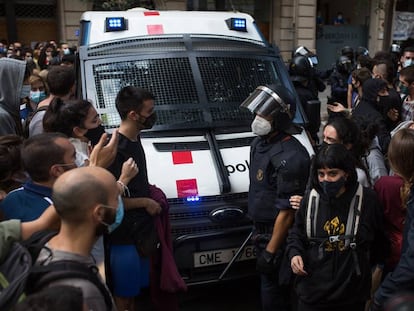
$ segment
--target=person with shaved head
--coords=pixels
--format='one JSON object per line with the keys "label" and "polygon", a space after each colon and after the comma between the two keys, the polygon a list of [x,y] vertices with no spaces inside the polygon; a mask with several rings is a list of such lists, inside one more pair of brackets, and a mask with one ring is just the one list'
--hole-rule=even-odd
{"label": "person with shaved head", "polygon": [[[42,250],[36,264],[41,265],[46,265],[56,261],[72,261],[79,262],[88,267],[94,268],[95,264],[93,259],[90,255],[93,246],[97,239],[105,232],[112,232],[123,219],[123,206],[116,180],[111,173],[101,167],[81,167],[66,172],[58,178],[53,186],[52,198],[57,212],[61,219],[61,227],[57,235],[52,238]],[[59,285],[69,285],[78,287],[82,289],[85,303],[89,310],[115,310],[114,303],[109,307],[105,300],[105,296],[92,281],[82,278],[71,277],[51,282],[48,286]]]}

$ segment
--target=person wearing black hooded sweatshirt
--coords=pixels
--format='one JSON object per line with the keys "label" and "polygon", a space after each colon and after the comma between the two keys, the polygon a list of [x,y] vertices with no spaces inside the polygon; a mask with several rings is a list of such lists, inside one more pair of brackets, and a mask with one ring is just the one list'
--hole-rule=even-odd
{"label": "person wearing black hooded sweatshirt", "polygon": [[380,270],[384,260],[383,254],[384,242],[381,208],[375,193],[372,189],[362,187],[357,181],[354,161],[349,151],[341,144],[323,145],[315,157],[311,170],[310,181],[310,188],[305,195],[300,207],[295,216],[294,224],[288,235],[286,253],[291,265],[292,272],[297,276],[294,282],[298,302],[297,311],[326,311],[330,310],[343,311],[363,311],[366,303],[370,296],[371,280],[371,266],[378,265],[374,271]]}
{"label": "person wearing black hooded sweatshirt", "polygon": [[389,143],[391,138],[390,133],[387,128],[386,122],[382,113],[381,106],[379,105],[380,97],[388,95],[387,87],[387,83],[380,79],[369,79],[365,81],[362,87],[362,97],[358,105],[353,109],[352,113],[352,117],[357,117],[361,116],[371,123],[376,123],[378,126],[378,131],[377,135],[381,149],[382,153],[385,154],[387,153]]}

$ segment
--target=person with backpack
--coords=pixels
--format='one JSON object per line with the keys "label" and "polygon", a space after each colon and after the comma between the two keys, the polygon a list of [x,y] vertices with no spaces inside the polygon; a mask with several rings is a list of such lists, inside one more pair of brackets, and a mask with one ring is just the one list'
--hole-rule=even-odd
{"label": "person with backpack", "polygon": [[[52,198],[57,212],[61,220],[61,226],[59,232],[47,242],[40,252],[34,267],[46,268],[61,263],[76,267],[81,266],[88,268],[99,279],[98,270],[90,254],[93,246],[99,237],[104,233],[109,233],[116,229],[122,221],[124,213],[123,204],[115,178],[104,168],[88,166],[74,169],[66,172],[58,178],[53,186],[53,193]],[[38,284],[47,283],[43,286],[36,285],[36,292],[44,288],[57,285],[68,285],[78,287],[82,289],[84,300],[88,310],[97,311],[116,310],[112,297],[101,279],[99,284],[92,280],[91,276],[87,278],[78,276],[78,269],[66,269],[66,275],[49,282],[38,280]]]}
{"label": "person with backpack", "polygon": [[[309,181],[309,188],[296,214],[294,224],[288,235],[286,252],[291,265],[292,272],[296,275],[295,290],[298,300],[297,311],[350,310],[364,310],[366,302],[370,297],[371,279],[371,269],[374,263],[383,265],[382,215],[378,200],[374,191],[363,187],[357,182],[357,178],[354,159],[348,150],[341,144],[322,145],[314,160]],[[375,273],[381,271],[379,265]]]}
{"label": "person with backpack", "polygon": [[40,217],[32,221],[28,222],[22,222],[18,219],[14,219],[0,222],[0,265],[8,254],[12,245],[12,243],[28,239],[33,233],[43,230],[50,229],[57,229],[60,224],[60,220],[53,206],[49,206],[43,213]]}

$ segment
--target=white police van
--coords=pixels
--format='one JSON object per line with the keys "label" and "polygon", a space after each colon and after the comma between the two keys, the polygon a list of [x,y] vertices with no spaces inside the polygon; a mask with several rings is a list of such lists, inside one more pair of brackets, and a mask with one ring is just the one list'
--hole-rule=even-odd
{"label": "white police van", "polygon": [[[181,275],[189,285],[245,276],[254,273],[254,251],[247,238],[253,226],[247,215],[247,193],[249,185],[249,158],[250,144],[254,136],[249,128],[254,115],[239,109],[240,104],[260,85],[281,84],[294,92],[286,69],[277,49],[269,45],[259,31],[252,17],[246,14],[233,12],[155,11],[138,8],[126,11],[100,12],[85,12],[81,19],[79,60],[80,88],[83,98],[91,100],[95,104],[107,130],[118,127],[120,122],[115,106],[115,97],[122,86],[133,85],[150,90],[156,97],[156,110],[158,119],[153,129],[142,132],[142,142],[146,155],[150,183],[157,185],[166,193],[169,201],[175,259]],[[297,108],[296,123],[303,123],[302,111]],[[241,245],[244,245],[237,259],[227,266]],[[311,152],[311,145],[303,133],[301,139]]]}

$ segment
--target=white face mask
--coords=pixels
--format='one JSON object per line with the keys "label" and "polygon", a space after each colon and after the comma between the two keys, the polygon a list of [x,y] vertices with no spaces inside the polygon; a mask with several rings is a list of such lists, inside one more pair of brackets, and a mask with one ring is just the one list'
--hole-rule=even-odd
{"label": "white face mask", "polygon": [[404,68],[409,66],[414,65],[414,61],[411,59],[407,59],[406,61],[405,59],[403,66]]}
{"label": "white face mask", "polygon": [[272,128],[272,127],[271,123],[267,120],[257,115],[251,125],[252,131],[254,133],[259,136],[263,136],[269,134]]}

